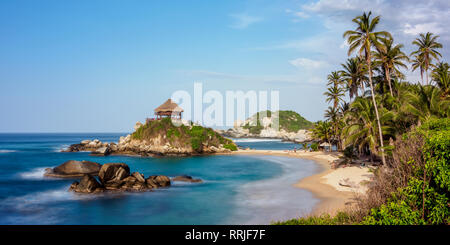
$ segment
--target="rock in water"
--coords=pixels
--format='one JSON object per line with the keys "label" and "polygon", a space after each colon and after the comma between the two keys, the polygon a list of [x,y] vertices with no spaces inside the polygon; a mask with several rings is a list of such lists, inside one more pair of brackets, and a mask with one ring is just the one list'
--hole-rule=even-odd
{"label": "rock in water", "polygon": [[158,176],[151,176],[146,179],[146,183],[149,188],[154,188],[170,186],[171,184],[170,178],[166,176],[160,175]]}
{"label": "rock in water", "polygon": [[65,178],[76,177],[80,177],[86,174],[94,175],[94,176],[98,175],[99,171],[101,167],[101,164],[95,162],[85,161],[81,161],[69,160],[58,166],[52,169],[47,169],[43,176],[52,177],[58,177]]}
{"label": "rock in water", "polygon": [[84,175],[80,182],[75,182],[70,186],[69,190],[80,193],[91,193],[104,191],[101,185],[92,175],[87,174],[85,175]]}
{"label": "rock in water", "polygon": [[98,175],[100,180],[102,184],[106,184],[107,182],[114,181],[118,181],[124,179],[130,175],[130,170],[128,165],[124,163],[107,163],[102,166],[100,170]]}
{"label": "rock in water", "polygon": [[184,182],[199,183],[203,181],[200,179],[195,179],[190,176],[186,175],[181,175],[183,176],[177,176],[172,179],[174,181],[182,181]]}

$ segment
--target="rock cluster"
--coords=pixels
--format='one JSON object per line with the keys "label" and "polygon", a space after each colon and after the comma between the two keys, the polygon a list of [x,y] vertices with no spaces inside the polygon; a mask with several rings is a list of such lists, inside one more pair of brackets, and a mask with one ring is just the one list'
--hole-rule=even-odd
{"label": "rock cluster", "polygon": [[68,190],[80,193],[97,193],[107,191],[146,191],[157,188],[163,187],[167,187],[171,185],[171,181],[169,177],[162,175],[149,176],[147,179],[144,175],[138,172],[134,172],[130,174],[130,170],[129,166],[123,163],[107,163],[102,166],[98,174],[98,180],[90,174],[85,174],[81,180],[74,182]]}

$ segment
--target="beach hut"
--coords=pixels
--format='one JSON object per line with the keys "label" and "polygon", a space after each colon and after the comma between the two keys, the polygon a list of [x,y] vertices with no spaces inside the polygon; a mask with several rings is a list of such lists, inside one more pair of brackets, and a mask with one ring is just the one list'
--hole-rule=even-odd
{"label": "beach hut", "polygon": [[168,99],[168,100],[154,110],[156,117],[157,121],[158,120],[164,117],[168,117],[172,118],[181,119],[182,115],[182,112],[185,111],[170,99]]}

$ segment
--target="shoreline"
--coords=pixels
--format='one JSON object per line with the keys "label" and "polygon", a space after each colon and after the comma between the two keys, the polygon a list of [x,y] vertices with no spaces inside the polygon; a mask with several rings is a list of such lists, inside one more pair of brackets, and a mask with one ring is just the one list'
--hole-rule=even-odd
{"label": "shoreline", "polygon": [[[332,175],[336,173],[336,169],[331,169],[330,163],[335,160],[338,159],[341,154],[336,152],[306,152],[302,151],[292,152],[288,152],[280,150],[239,150],[231,153],[230,155],[264,155],[279,156],[297,158],[312,160],[318,165],[319,171],[312,175],[301,179],[296,183],[293,186],[298,188],[305,189],[311,192],[315,198],[319,199],[319,202],[308,215],[319,215],[326,214],[333,215],[337,213],[337,211],[342,210],[351,206],[358,192],[364,193],[364,190],[356,189],[345,191],[338,187],[339,183],[339,179]],[[364,168],[360,174],[363,173],[363,177],[369,177],[368,170]],[[349,167],[347,172],[354,171],[354,168],[360,168],[358,167]],[[360,178],[362,176],[355,176]]]}

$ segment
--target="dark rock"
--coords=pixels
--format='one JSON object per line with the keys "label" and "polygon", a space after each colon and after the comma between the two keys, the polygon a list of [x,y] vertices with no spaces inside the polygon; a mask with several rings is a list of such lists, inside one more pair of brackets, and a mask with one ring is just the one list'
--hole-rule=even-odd
{"label": "dark rock", "polygon": [[101,164],[93,162],[87,161],[80,161],[70,160],[52,169],[47,168],[44,174],[44,176],[53,177],[60,177],[64,178],[76,177],[80,177],[86,174],[94,175],[94,176],[98,175],[99,171],[101,167]]}
{"label": "dark rock", "polygon": [[183,176],[177,176],[172,179],[174,181],[181,181],[195,183],[199,183],[203,181],[200,179],[194,179],[190,176],[186,175],[181,175]]}
{"label": "dark rock", "polygon": [[116,182],[124,179],[130,175],[130,171],[129,166],[123,163],[107,163],[102,166],[100,170],[98,175],[101,182],[101,183],[105,184],[105,183],[113,181]]}
{"label": "dark rock", "polygon": [[77,182],[72,183],[69,190],[80,193],[91,193],[104,191],[101,185],[92,175],[87,174],[83,176],[83,177],[79,183]]}
{"label": "dark rock", "polygon": [[141,174],[138,172],[134,172],[133,171],[132,176],[136,178],[136,180],[142,183],[145,183],[145,179],[143,174]]}
{"label": "dark rock", "polygon": [[160,175],[158,176],[150,176],[150,177],[146,179],[146,183],[149,188],[154,188],[170,186],[171,184],[170,178],[166,176]]}

